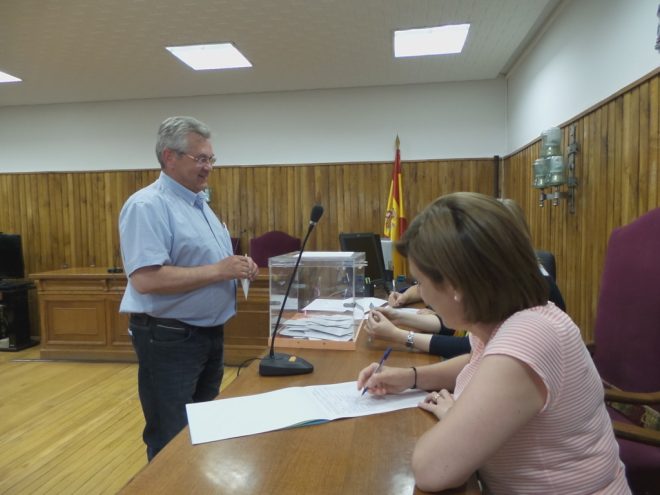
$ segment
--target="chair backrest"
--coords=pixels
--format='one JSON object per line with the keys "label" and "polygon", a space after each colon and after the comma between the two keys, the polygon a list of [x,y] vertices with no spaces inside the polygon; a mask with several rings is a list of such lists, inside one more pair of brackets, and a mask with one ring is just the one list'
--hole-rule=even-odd
{"label": "chair backrest", "polygon": [[552,279],[556,281],[556,263],[554,254],[552,252],[543,250],[535,250],[535,253],[539,261],[552,278]]}
{"label": "chair backrest", "polygon": [[301,250],[301,239],[290,235],[281,231],[275,230],[266,233],[261,236],[250,239],[250,256],[259,267],[268,267],[268,259],[271,257],[295,251]]}
{"label": "chair backrest", "polygon": [[660,207],[647,213],[625,226],[615,229],[609,238],[599,296],[594,335],[596,345],[594,360],[601,376],[604,380],[622,389],[639,392],[660,390],[660,369],[658,355],[660,347]]}

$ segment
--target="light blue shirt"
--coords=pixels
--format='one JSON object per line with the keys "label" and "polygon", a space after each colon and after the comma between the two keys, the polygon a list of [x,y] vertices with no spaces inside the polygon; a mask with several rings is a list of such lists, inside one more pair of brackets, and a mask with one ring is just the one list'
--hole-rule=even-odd
{"label": "light blue shirt", "polygon": [[233,254],[229,232],[205,202],[203,193],[193,193],[162,172],[155,182],[133,194],[124,204],[119,217],[120,241],[124,268],[129,279],[120,307],[121,313],[146,313],[154,317],[177,319],[192,325],[207,327],[223,324],[235,314],[236,300],[236,280],[222,281],[197,289],[176,294],[140,294],[132,285],[130,275],[141,267],[167,265],[189,267],[215,263]]}

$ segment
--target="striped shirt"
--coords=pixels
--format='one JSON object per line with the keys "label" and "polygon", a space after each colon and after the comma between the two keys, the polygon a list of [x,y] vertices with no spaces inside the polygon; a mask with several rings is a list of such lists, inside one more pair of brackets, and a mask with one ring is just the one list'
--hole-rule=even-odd
{"label": "striped shirt", "polygon": [[618,448],[603,400],[604,392],[598,373],[585,347],[578,328],[569,317],[552,303],[516,313],[499,326],[485,346],[478,338],[471,336],[472,354],[469,364],[462,370],[457,379],[455,397],[465,390],[484,357],[490,355],[507,355],[525,363],[540,377],[547,391],[545,404],[537,415],[502,446],[500,450],[479,469],[480,478],[484,481],[489,494],[514,494],[550,493],[559,494],[629,494],[623,465],[618,456]]}

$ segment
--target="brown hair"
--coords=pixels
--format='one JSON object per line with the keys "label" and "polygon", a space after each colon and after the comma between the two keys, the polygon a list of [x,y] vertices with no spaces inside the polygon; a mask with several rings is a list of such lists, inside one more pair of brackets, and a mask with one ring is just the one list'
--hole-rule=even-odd
{"label": "brown hair", "polygon": [[505,320],[514,313],[523,309],[546,304],[548,297],[548,287],[540,272],[528,232],[519,221],[505,205],[493,198],[478,193],[458,192],[440,197],[427,206],[411,223],[396,247],[401,254],[411,259],[421,271],[435,283],[440,285],[447,281],[462,294],[466,318],[468,322],[495,323]]}
{"label": "brown hair", "polygon": [[519,204],[513,200],[508,198],[498,198],[498,201],[506,207],[513,216],[515,221],[519,224],[519,226],[528,237],[531,242],[531,233],[528,225],[523,211]]}

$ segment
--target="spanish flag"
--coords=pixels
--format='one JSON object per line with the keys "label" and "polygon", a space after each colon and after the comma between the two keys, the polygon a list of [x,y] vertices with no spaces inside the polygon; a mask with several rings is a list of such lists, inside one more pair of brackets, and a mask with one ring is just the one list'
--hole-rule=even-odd
{"label": "spanish flag", "polygon": [[[402,176],[400,158],[400,143],[398,135],[395,142],[396,146],[395,159],[393,167],[393,171],[386,211],[384,229],[384,235],[390,238],[394,242],[399,240],[407,227],[407,222],[404,211],[403,202]],[[393,277],[395,281],[399,275],[407,276],[407,266],[404,258],[392,246]]]}

